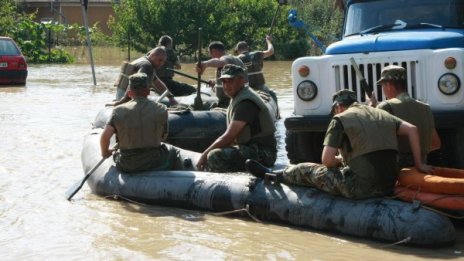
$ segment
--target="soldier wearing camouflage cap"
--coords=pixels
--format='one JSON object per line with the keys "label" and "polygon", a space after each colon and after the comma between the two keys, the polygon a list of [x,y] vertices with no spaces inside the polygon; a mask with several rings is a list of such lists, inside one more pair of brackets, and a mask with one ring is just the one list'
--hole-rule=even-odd
{"label": "soldier wearing camouflage cap", "polygon": [[208,147],[202,154],[197,163],[197,168],[201,170],[205,169],[216,172],[233,172],[245,170],[245,160],[248,158],[254,159],[268,167],[273,165],[277,157],[277,142],[275,136],[275,125],[268,108],[260,96],[255,91],[245,84],[246,74],[245,68],[234,64],[228,64],[222,68],[220,78],[222,81],[225,94],[231,98],[230,104],[227,109],[227,130]]}
{"label": "soldier wearing camouflage cap", "polygon": [[[420,171],[430,172],[430,167],[422,163],[420,156],[420,149],[417,130],[415,126],[383,111],[357,102],[355,92],[348,90],[340,90],[333,95],[333,110],[334,116],[328,127],[323,144],[322,163],[302,163],[287,167],[281,174],[277,176],[280,181],[290,184],[315,187],[334,195],[339,195],[349,198],[358,199],[388,196],[392,195],[399,169],[397,159],[397,135],[403,135],[407,136],[413,149],[416,166]],[[257,164],[251,164],[247,161],[247,167],[256,177],[263,177],[266,171],[257,167]]]}
{"label": "soldier wearing camouflage cap", "polygon": [[[216,80],[208,80],[209,84],[213,89],[215,93],[219,100],[218,105],[220,107],[225,108],[229,105],[230,100],[224,92],[222,79],[220,78],[222,69],[225,65],[230,64],[239,65],[237,66],[245,67],[242,61],[238,58],[234,56],[227,54],[225,45],[219,41],[214,41],[209,44],[208,48],[211,59],[204,61],[199,64],[197,64],[195,69],[198,73],[203,74],[205,70],[209,67],[216,68]],[[246,74],[245,78],[245,82],[248,82],[248,77]]]}
{"label": "soldier wearing camouflage cap", "polygon": [[[414,99],[408,95],[406,71],[403,67],[395,65],[389,65],[384,68],[381,73],[381,77],[377,83],[381,85],[386,101],[380,103],[376,106],[414,125],[418,128],[421,148],[421,156],[423,163],[427,162],[427,155],[432,151],[441,148],[441,141],[435,128],[434,118],[431,109],[429,105]],[[414,166],[414,162],[411,149],[408,142],[404,137],[399,137],[399,155],[400,167],[409,167]]]}
{"label": "soldier wearing camouflage cap", "polygon": [[135,73],[129,77],[129,82],[128,95],[131,100],[115,107],[109,119],[101,136],[100,143],[102,157],[108,157],[113,153],[109,147],[111,137],[115,134],[119,145],[119,150],[114,156],[114,160],[119,171],[130,173],[134,173],[149,170],[171,170],[184,168],[178,156],[179,150],[173,146],[161,143],[166,139],[168,132],[168,114],[166,106],[162,104],[148,99],[147,97],[150,92],[149,85],[150,77],[143,73]]}

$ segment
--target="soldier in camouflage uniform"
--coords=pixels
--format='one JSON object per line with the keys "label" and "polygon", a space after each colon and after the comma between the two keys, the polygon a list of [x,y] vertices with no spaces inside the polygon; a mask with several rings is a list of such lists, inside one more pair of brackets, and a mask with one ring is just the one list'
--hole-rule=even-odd
{"label": "soldier in camouflage uniform", "polygon": [[[333,95],[333,111],[335,115],[330,123],[325,137],[322,158],[322,164],[312,163],[302,163],[287,167],[279,177],[282,182],[290,184],[316,187],[331,194],[357,199],[392,195],[399,169],[397,159],[397,135],[406,135],[409,139],[415,161],[415,166],[421,171],[430,173],[431,167],[421,162],[419,138],[417,130],[415,126],[379,109],[357,103],[355,93],[348,90],[341,90]],[[251,169],[247,167],[255,176],[263,177],[264,173]]]}
{"label": "soldier in camouflage uniform", "polygon": [[[164,83],[158,77],[156,73],[156,69],[158,69],[163,65],[166,60],[166,51],[164,47],[157,47],[152,50],[146,55],[135,60],[131,62],[135,69],[134,73],[143,73],[147,75],[149,83],[148,88],[152,87],[156,93],[160,95],[164,93],[168,89]],[[120,100],[113,103],[106,105],[115,106],[122,104],[131,100],[128,94],[129,86],[124,94],[124,95]],[[171,105],[175,105],[178,103],[170,92],[168,95],[169,101]]]}
{"label": "soldier in camouflage uniform", "polygon": [[[224,108],[228,106],[230,100],[228,96],[224,93],[222,79],[220,79],[222,66],[223,67],[228,64],[234,64],[239,66],[245,68],[243,62],[238,58],[233,56],[226,53],[225,47],[223,43],[219,41],[214,41],[210,43],[208,48],[210,56],[212,57],[210,60],[204,61],[199,64],[197,64],[196,69],[197,72],[203,74],[204,71],[209,67],[217,68],[216,73],[216,80],[210,80],[210,86],[212,86],[219,100],[218,106]],[[248,77],[249,76],[245,75],[245,82],[248,82]]]}
{"label": "soldier in camouflage uniform", "polygon": [[147,97],[150,92],[148,85],[149,83],[147,75],[143,73],[137,73],[129,76],[129,89],[128,94],[132,99],[125,103],[115,107],[109,120],[101,136],[100,143],[102,156],[106,157],[110,156],[112,152],[108,147],[112,136],[116,133],[116,139],[119,145],[119,151],[113,156],[117,167],[121,172],[134,173],[149,170],[164,170],[183,169],[183,163],[179,156],[179,151],[176,147],[161,143],[167,137],[168,127],[168,113],[165,105],[148,99]]}
{"label": "soldier in camouflage uniform", "polygon": [[[427,157],[428,153],[441,147],[441,141],[435,128],[434,117],[429,105],[411,98],[407,92],[406,71],[403,67],[395,65],[389,65],[382,70],[381,77],[377,84],[381,84],[383,91],[387,100],[377,105],[377,108],[383,109],[391,114],[396,116],[415,125],[418,129],[419,133],[421,148],[421,157],[423,162],[427,162]],[[408,141],[403,137],[399,137],[399,161],[400,167],[407,167],[414,166],[414,161]]]}
{"label": "soldier in camouflage uniform", "polygon": [[223,67],[220,78],[224,85],[224,91],[232,99],[227,110],[227,120],[228,126],[226,132],[215,141],[202,154],[197,164],[197,168],[201,170],[205,169],[210,171],[219,172],[228,172],[245,171],[244,163],[247,158],[254,159],[268,167],[273,165],[277,156],[277,151],[274,122],[268,109],[261,97],[249,87],[245,85],[246,72],[244,68],[233,64],[228,64]]}
{"label": "soldier in camouflage uniform", "polygon": [[160,46],[164,46],[167,54],[167,58],[164,64],[157,70],[157,74],[161,81],[165,83],[167,87],[174,96],[186,96],[195,93],[196,89],[192,86],[188,84],[184,83],[176,82],[178,81],[173,80],[174,72],[165,68],[181,70],[181,65],[176,53],[172,47],[173,46],[173,42],[171,37],[167,35],[163,35],[159,40],[158,45]]}
{"label": "soldier in camouflage uniform", "polygon": [[248,44],[244,41],[237,43],[235,49],[238,54],[237,57],[242,60],[247,69],[248,76],[249,82],[249,86],[256,90],[264,91],[270,93],[269,88],[265,85],[265,81],[262,69],[263,69],[263,60],[268,57],[272,56],[274,53],[274,49],[271,40],[273,39],[269,34],[266,38],[268,49],[264,51],[255,51],[251,52]]}

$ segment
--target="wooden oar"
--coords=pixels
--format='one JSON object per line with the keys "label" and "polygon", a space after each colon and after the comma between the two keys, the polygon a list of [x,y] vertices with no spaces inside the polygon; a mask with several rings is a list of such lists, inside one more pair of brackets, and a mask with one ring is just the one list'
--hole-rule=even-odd
{"label": "wooden oar", "polygon": [[[82,181],[77,182],[72,186],[69,188],[65,194],[66,197],[69,202],[75,194],[80,190],[85,182],[95,171],[107,158],[113,154],[111,154],[107,157],[102,157],[102,158],[85,176]],[[118,144],[116,143],[112,148],[113,150],[116,149]]]}
{"label": "wooden oar", "polygon": [[269,35],[271,36],[272,34],[272,30],[274,26],[277,15],[281,5],[283,5],[287,4],[287,0],[278,0],[278,5],[276,9],[275,13],[273,17],[269,31]]}
{"label": "wooden oar", "polygon": [[[170,68],[166,68],[166,70],[171,71],[182,76],[195,80],[198,80],[198,78],[184,73],[174,69]],[[209,82],[204,80],[202,80],[200,79],[201,82],[207,84],[209,84]]]}
{"label": "wooden oar", "polygon": [[[201,72],[198,72],[197,87],[197,94],[194,100],[194,106],[195,110],[201,110],[203,107],[203,102],[201,96]],[[198,28],[198,59],[197,66],[201,67],[201,33],[202,27]]]}

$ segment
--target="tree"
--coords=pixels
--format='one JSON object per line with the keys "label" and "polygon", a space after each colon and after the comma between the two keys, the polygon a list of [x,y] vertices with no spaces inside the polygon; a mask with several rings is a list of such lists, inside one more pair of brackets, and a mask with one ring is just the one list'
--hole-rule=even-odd
{"label": "tree", "polygon": [[[278,1],[274,0],[193,0],[189,1],[181,0],[124,0],[118,5],[114,5],[115,15],[109,24],[118,43],[121,47],[130,45],[136,51],[145,52],[155,46],[159,37],[166,34],[172,37],[177,50],[180,55],[193,56],[197,50],[198,28],[202,27],[202,48],[206,48],[209,42],[215,40],[222,41],[230,51],[237,42],[245,40],[255,49],[265,48],[265,37],[269,30],[273,16],[277,13],[273,36],[276,50],[287,50],[276,54],[280,58],[293,58],[307,54],[310,47],[308,38],[305,33],[289,26],[287,20],[288,11],[293,7],[300,9],[301,17],[310,27],[314,34],[321,38],[326,43],[335,40],[332,36],[339,30],[341,22],[341,14],[332,1],[320,0],[308,0],[292,1],[292,5],[284,5],[279,7],[279,12],[275,12],[278,6]],[[298,47],[298,50],[291,50]]]}
{"label": "tree", "polygon": [[[341,1],[313,0],[296,0],[291,2],[292,4],[298,12],[298,17],[308,25],[310,31],[314,35],[326,46],[338,39],[340,35],[342,26],[342,14],[339,5]],[[314,45],[310,53],[314,55],[322,52],[319,50],[315,50]]]}
{"label": "tree", "polygon": [[1,1],[0,2],[0,35],[8,35],[12,32],[11,31],[15,26],[17,20],[18,20],[19,16],[16,5],[14,0],[3,0]]}
{"label": "tree", "polygon": [[0,3],[0,35],[8,36],[14,39],[18,44],[22,52],[27,58],[28,62],[33,63],[70,63],[74,61],[74,58],[61,48],[51,48],[50,37],[51,33],[56,34],[65,32],[70,29],[77,27],[75,26],[66,26],[55,22],[39,23],[34,21],[34,14],[28,15],[21,12],[14,0],[2,0]]}

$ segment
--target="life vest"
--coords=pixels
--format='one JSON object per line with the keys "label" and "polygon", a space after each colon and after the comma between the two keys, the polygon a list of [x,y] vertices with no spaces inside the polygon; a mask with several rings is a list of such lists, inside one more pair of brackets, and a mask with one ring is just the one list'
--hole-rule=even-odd
{"label": "life vest", "polygon": [[129,76],[135,73],[136,69],[134,65],[133,65],[127,61],[124,61],[121,65],[120,69],[120,73],[114,84],[114,86],[118,88],[118,89],[122,89],[125,91],[129,83]]}
{"label": "life vest", "polygon": [[398,150],[397,138],[396,134],[397,130],[397,125],[396,117],[384,111],[354,102],[348,109],[341,113],[334,116],[340,120],[351,145],[352,151],[341,150],[342,155],[346,162],[348,162],[355,157],[379,150]]}
{"label": "life vest", "polygon": [[[248,74],[249,86],[253,88],[253,89],[257,89],[261,87],[261,86],[265,84],[265,81],[262,70],[263,66],[263,57],[262,52],[246,52],[239,55],[238,58],[240,58],[246,67],[247,69]],[[262,54],[260,55],[257,54]]]}
{"label": "life vest", "polygon": [[143,56],[129,63],[126,60],[121,66],[121,72],[117,80],[114,85],[118,88],[117,99],[119,99],[123,96],[126,91],[129,84],[129,76],[141,70],[146,74],[149,80],[150,88],[153,83],[153,79],[155,78],[156,74],[155,70],[153,67],[152,63],[148,60],[147,56]]}
{"label": "life vest", "polygon": [[152,101],[146,98],[139,97],[128,102],[115,107],[113,111],[113,122],[115,127],[120,149],[122,150],[129,149],[156,148],[161,145],[161,138],[165,131],[165,126],[167,129],[167,110],[165,105]]}
{"label": "life vest", "polygon": [[239,91],[235,97],[231,99],[231,102],[228,108],[227,115],[227,122],[229,125],[233,118],[236,110],[236,106],[243,100],[250,100],[259,107],[259,113],[258,117],[261,131],[253,136],[251,134],[250,126],[247,124],[236,139],[236,144],[241,145],[246,144],[253,140],[253,138],[264,137],[269,135],[273,135],[276,129],[270,112],[265,103],[259,95],[248,86],[244,86],[241,91]]}
{"label": "life vest", "polygon": [[[416,126],[418,129],[420,139],[421,153],[421,158],[425,160],[427,155],[430,151],[432,140],[432,133],[435,128],[434,119],[429,105],[426,104],[411,98],[407,93],[402,93],[395,98],[385,101],[387,111],[391,110],[392,114]],[[411,149],[407,137],[401,136],[399,138],[399,149],[400,153],[404,153],[411,154]]]}

